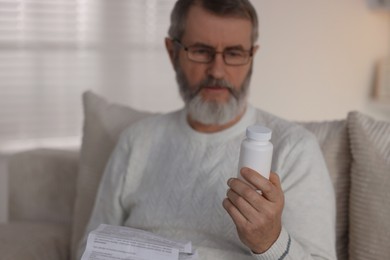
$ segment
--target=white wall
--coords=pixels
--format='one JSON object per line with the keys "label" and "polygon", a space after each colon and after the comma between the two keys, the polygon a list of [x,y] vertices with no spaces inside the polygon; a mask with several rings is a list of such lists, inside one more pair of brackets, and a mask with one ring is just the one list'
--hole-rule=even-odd
{"label": "white wall", "polygon": [[[358,110],[376,117],[390,120],[390,104],[379,104],[371,100],[374,76],[374,69],[377,62],[388,54],[390,33],[389,14],[368,9],[364,0],[351,0],[323,1],[301,0],[288,1],[276,0],[252,0],[260,15],[260,51],[256,57],[251,89],[250,101],[255,105],[285,118],[295,120],[320,120],[344,118],[350,110]],[[132,57],[137,61],[130,71],[129,77],[132,77],[134,87],[128,90],[128,99],[122,97],[122,101],[141,109],[156,111],[168,111],[180,107],[182,103],[178,95],[174,75],[161,41],[161,48],[152,52],[146,58],[141,55]]]}
{"label": "white wall", "polygon": [[344,118],[349,110],[358,110],[378,117],[390,119],[390,102],[387,107],[376,104],[370,101],[370,96],[373,86],[374,69],[376,62],[388,54],[390,45],[389,40],[390,36],[389,15],[383,12],[379,13],[368,9],[364,0],[315,1],[305,0],[286,1],[278,0],[256,0],[255,4],[261,17],[261,51],[257,57],[252,89],[252,101],[261,107],[289,119],[308,120],[318,120],[340,118]]}

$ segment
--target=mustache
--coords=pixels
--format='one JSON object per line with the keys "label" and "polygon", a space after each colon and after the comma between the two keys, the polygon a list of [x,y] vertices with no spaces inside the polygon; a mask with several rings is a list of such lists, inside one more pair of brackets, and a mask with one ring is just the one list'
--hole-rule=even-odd
{"label": "mustache", "polygon": [[228,90],[234,98],[238,99],[239,97],[239,93],[229,81],[222,79],[216,79],[212,77],[208,77],[202,81],[196,86],[194,90],[191,94],[190,97],[191,99],[198,95],[201,90],[208,87],[220,88],[224,88]]}

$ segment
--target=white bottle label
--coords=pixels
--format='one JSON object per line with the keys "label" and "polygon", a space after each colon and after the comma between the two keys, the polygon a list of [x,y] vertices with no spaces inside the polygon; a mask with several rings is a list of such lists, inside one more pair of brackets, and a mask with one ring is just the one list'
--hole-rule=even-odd
{"label": "white bottle label", "polygon": [[[244,167],[250,168],[258,173],[268,179],[270,174],[272,160],[273,146],[271,142],[269,142],[272,134],[272,130],[266,127],[259,125],[254,125],[247,128],[246,133],[247,138],[243,140],[241,145],[238,169],[238,178],[245,181],[240,174],[240,170]],[[253,188],[257,189],[257,188],[250,184]]]}
{"label": "white bottle label", "polygon": [[[242,147],[241,149],[238,169],[240,172],[241,168],[246,167],[250,168],[254,170],[266,178],[269,179],[270,172],[271,168],[272,156],[272,146],[270,149],[266,149],[262,151],[255,151],[255,152],[249,149],[246,149]],[[238,178],[242,178],[240,173]]]}

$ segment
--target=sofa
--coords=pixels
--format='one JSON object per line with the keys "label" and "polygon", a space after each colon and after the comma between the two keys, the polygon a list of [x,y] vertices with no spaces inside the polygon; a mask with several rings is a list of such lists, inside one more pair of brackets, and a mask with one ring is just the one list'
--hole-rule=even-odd
{"label": "sofa", "polygon": [[[36,149],[12,155],[9,160],[9,222],[0,225],[0,260],[64,260],[75,259],[77,244],[81,238],[92,209],[98,185],[106,163],[122,130],[136,121],[149,115],[149,113],[112,103],[88,90],[83,96],[84,120],[81,147],[75,150],[45,149]],[[297,122],[313,133],[317,138],[322,150],[333,183],[337,202],[336,245],[338,259],[344,260],[390,259],[390,122],[380,121],[356,111],[349,113],[345,119],[325,122]]]}

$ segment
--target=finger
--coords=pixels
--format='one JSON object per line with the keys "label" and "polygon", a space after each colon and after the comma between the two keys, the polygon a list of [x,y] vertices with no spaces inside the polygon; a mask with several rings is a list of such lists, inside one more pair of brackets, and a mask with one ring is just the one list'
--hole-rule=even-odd
{"label": "finger", "polygon": [[260,183],[265,183],[269,180],[266,178],[258,172],[250,168],[244,167],[242,169],[241,167],[240,173],[241,175],[244,179],[246,181],[256,189],[260,188],[258,186],[262,184]]}
{"label": "finger", "polygon": [[225,198],[223,202],[223,206],[224,208],[228,213],[232,219],[234,223],[237,227],[242,225],[247,222],[247,220],[241,213],[232,203],[228,198]]}
{"label": "finger", "polygon": [[236,178],[232,178],[228,180],[228,185],[232,190],[245,199],[251,204],[256,203],[259,198],[260,200],[261,196],[258,191],[257,189],[247,182],[247,181]]}
{"label": "finger", "polygon": [[227,196],[229,200],[239,211],[245,218],[248,221],[253,223],[253,222],[257,217],[258,219],[258,210],[244,198],[239,195],[231,189],[229,189],[227,193]]}
{"label": "finger", "polygon": [[270,182],[274,184],[274,185],[280,189],[282,189],[280,178],[278,174],[273,172],[270,173],[270,179],[269,177]]}
{"label": "finger", "polygon": [[[254,213],[247,208],[249,204],[252,209],[254,209],[258,212],[261,212],[264,204],[269,203],[266,199],[247,183],[237,178],[233,178],[228,181],[228,185],[234,194],[232,194],[229,190],[227,194],[236,207],[243,211],[242,213],[249,217],[253,217]],[[248,205],[241,201],[244,200]]]}
{"label": "finger", "polygon": [[242,168],[241,173],[242,177],[257,189],[261,191],[263,196],[269,200],[269,201],[274,202],[278,201],[280,199],[281,187],[279,179],[276,174],[270,174],[270,178],[272,178],[272,181],[264,177],[255,171],[249,168]]}

